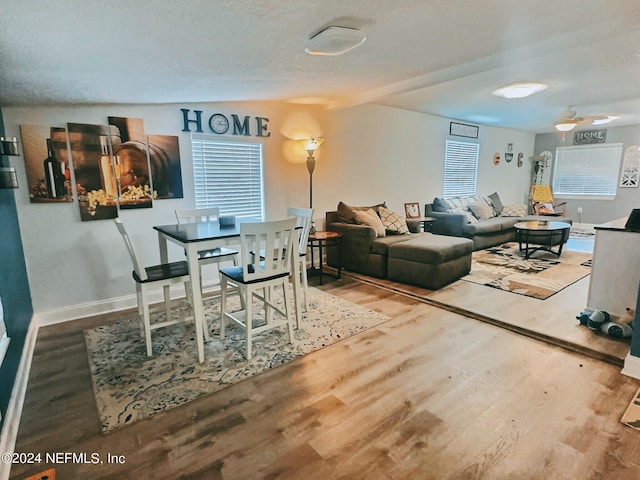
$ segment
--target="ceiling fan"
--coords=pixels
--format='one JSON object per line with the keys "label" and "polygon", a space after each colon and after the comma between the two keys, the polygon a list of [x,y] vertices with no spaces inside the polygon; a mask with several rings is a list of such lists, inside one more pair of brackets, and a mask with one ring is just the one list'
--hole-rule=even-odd
{"label": "ceiling fan", "polygon": [[579,125],[600,125],[608,123],[618,118],[617,116],[607,115],[597,115],[578,117],[576,111],[571,107],[567,107],[561,114],[560,118],[554,123],[554,127],[557,131],[564,132],[571,131]]}

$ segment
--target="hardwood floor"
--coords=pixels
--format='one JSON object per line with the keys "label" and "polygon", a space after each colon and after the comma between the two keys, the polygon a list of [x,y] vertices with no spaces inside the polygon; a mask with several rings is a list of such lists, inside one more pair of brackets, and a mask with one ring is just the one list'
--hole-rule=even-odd
{"label": "hardwood floor", "polygon": [[[118,431],[102,436],[94,401],[82,330],[120,319],[121,315],[86,319],[40,329],[15,452],[49,452],[98,453],[105,464],[56,463],[57,478],[268,479],[574,479],[583,478],[640,479],[640,433],[619,422],[639,383],[621,374],[619,366],[573,353],[379,287],[362,283],[348,277],[318,288],[389,315],[393,320],[300,359]],[[11,478],[22,479],[51,465],[14,465]],[[124,456],[126,463],[107,463],[107,454]]]}

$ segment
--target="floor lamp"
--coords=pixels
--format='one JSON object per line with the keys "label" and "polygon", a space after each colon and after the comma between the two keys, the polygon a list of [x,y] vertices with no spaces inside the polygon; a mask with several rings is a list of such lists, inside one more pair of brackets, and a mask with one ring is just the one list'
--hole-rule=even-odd
{"label": "floor lamp", "polygon": [[315,152],[324,141],[324,138],[317,138],[311,137],[306,143],[305,148],[307,152],[307,157],[306,162],[309,175],[309,208],[313,208],[312,201],[313,203],[313,182],[312,178],[315,167],[316,161],[314,155]]}

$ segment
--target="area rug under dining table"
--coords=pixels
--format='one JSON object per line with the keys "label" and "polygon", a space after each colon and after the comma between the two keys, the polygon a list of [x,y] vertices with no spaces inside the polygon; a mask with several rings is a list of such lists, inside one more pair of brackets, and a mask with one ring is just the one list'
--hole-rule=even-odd
{"label": "area rug under dining table", "polygon": [[519,251],[518,243],[510,242],[499,246],[473,252],[471,272],[461,280],[543,300],[548,298],[591,273],[591,254],[587,253],[568,250],[563,250],[561,256],[542,251],[536,252],[528,259],[524,259],[524,253]]}
{"label": "area rug under dining table", "polygon": [[[205,342],[205,363],[198,364],[194,327],[187,323],[159,329],[152,333],[153,357],[147,357],[144,339],[140,334],[139,321],[135,318],[84,331],[94,393],[103,434],[176,407],[303,356],[378,325],[391,319],[384,315],[314,288],[309,288],[309,309],[303,316],[300,328],[294,330],[294,341],[289,344],[285,327],[269,331],[254,337],[252,361],[246,361],[244,330],[228,324],[224,344],[219,337],[219,300],[207,300],[205,307],[206,320],[211,336],[211,342]],[[176,315],[188,315],[191,311],[186,307],[174,310]],[[239,308],[238,296],[229,297],[231,307]]]}

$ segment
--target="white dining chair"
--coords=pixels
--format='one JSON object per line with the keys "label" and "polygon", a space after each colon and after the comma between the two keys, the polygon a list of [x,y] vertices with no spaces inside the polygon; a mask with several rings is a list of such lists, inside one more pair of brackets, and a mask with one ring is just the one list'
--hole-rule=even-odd
{"label": "white dining chair", "polygon": [[[288,207],[287,214],[290,217],[296,217],[299,237],[297,256],[294,260],[298,262],[297,267],[300,268],[296,279],[294,275],[294,287],[302,291],[303,299],[304,311],[308,311],[308,282],[306,262],[307,243],[311,225],[312,224],[313,208]],[[296,309],[300,306],[296,304]]]}
{"label": "white dining chair", "polygon": [[[186,223],[195,223],[213,221],[219,221],[219,207],[208,207],[210,208],[198,209],[175,210],[175,215],[179,224]],[[199,265],[216,263],[219,267],[220,262],[228,261],[232,261],[234,265],[238,264],[238,250],[222,247],[198,252],[199,261]]]}
{"label": "white dining chair", "polygon": [[[285,220],[240,224],[240,249],[241,265],[220,269],[221,297],[221,314],[220,337],[224,342],[226,321],[232,321],[245,329],[246,345],[246,357],[249,361],[252,357],[252,338],[259,333],[286,325],[290,343],[293,337],[293,328],[290,319],[290,310],[287,292],[292,259],[291,248],[297,249],[297,241],[296,218],[289,218]],[[228,286],[230,282],[237,284],[244,302],[242,310],[232,312],[227,309]],[[254,298],[262,302],[261,308],[266,315],[261,325],[253,326]],[[275,304],[272,296],[274,287],[280,287],[283,298],[284,309],[278,308]],[[261,256],[255,252],[274,252],[273,256]],[[280,314],[277,319],[274,313]]]}
{"label": "white dining chair", "polygon": [[[160,328],[180,323],[193,321],[193,316],[170,320],[170,297],[167,289],[165,294],[164,312],[151,324],[151,309],[149,303],[149,294],[150,290],[161,287],[169,287],[176,284],[184,284],[186,295],[190,302],[190,279],[187,261],[182,261],[143,267],[135,253],[134,247],[123,223],[120,218],[115,218],[114,222],[123,239],[131,260],[133,267],[132,275],[136,285],[138,312],[146,343],[147,356],[152,356],[152,350],[151,331]],[[157,321],[164,315],[164,321]]]}

